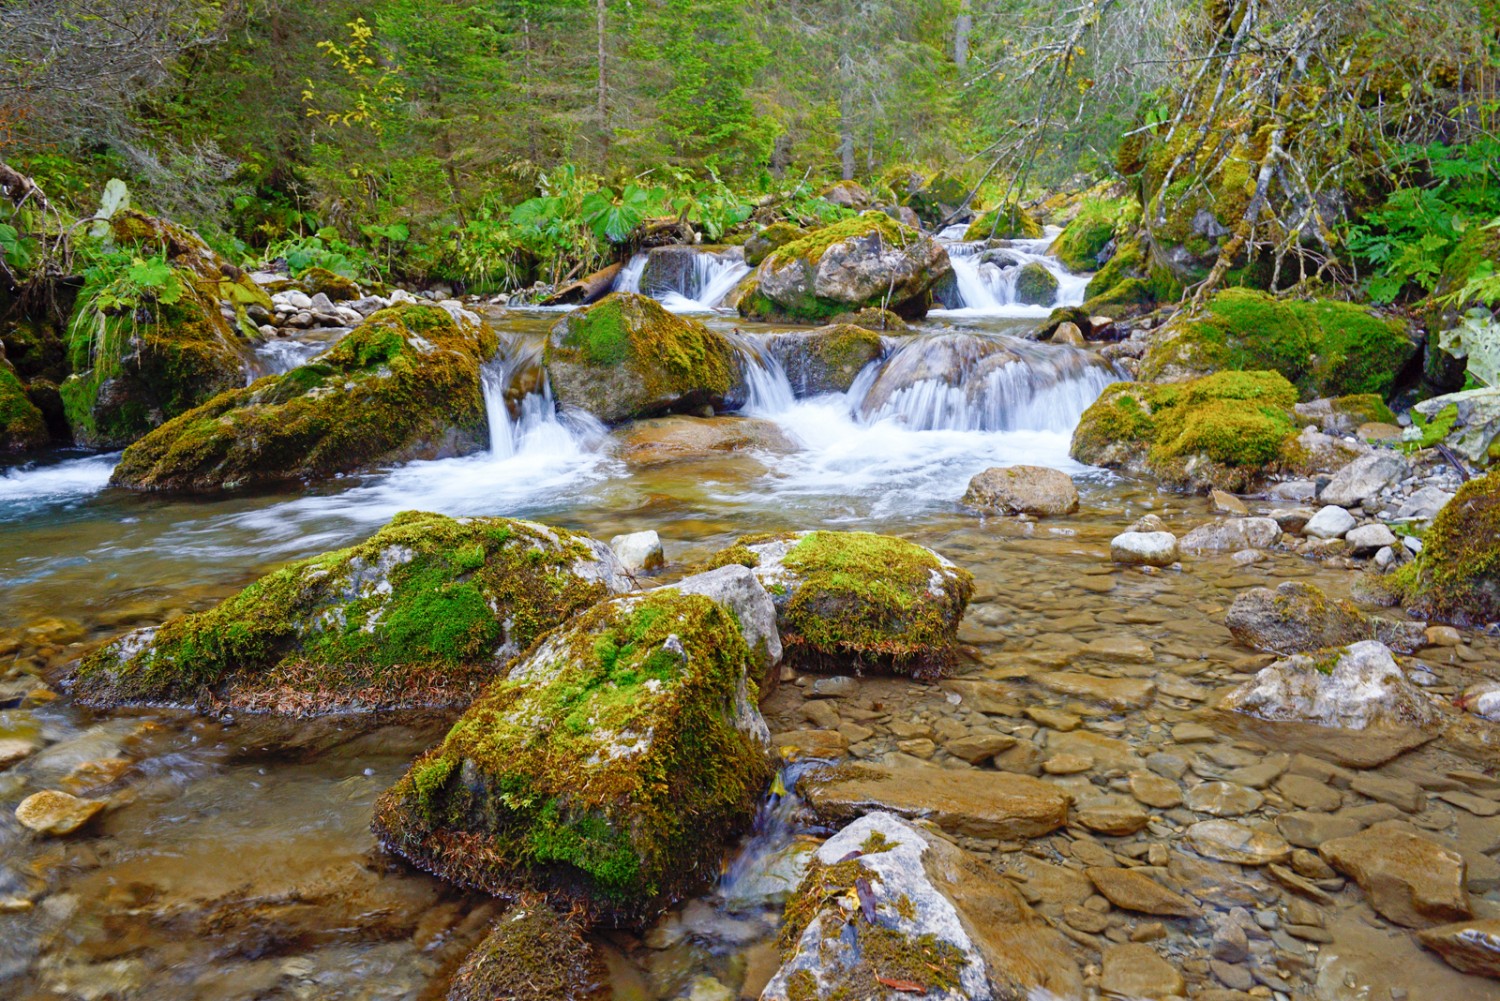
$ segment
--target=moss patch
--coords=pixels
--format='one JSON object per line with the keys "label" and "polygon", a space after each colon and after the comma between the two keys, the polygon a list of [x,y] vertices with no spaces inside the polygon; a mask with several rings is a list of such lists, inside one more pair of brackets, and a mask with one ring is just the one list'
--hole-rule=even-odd
{"label": "moss patch", "polygon": [[0,452],[19,452],[42,448],[47,445],[50,438],[43,414],[30,400],[22,383],[9,363],[0,355]]}
{"label": "moss patch", "polygon": [[425,755],[377,804],[374,827],[384,844],[444,878],[501,895],[531,889],[609,921],[643,920],[716,874],[723,841],[748,820],[772,773],[762,739],[746,731],[736,719],[753,704],[754,690],[746,675],[750,654],[730,613],[708,599],[666,589],[596,605],[550,635],[466,712],[439,746]]}
{"label": "moss patch", "polygon": [[528,647],[539,635],[610,593],[597,576],[581,576],[573,566],[597,560],[587,539],[559,530],[507,519],[457,519],[415,512],[402,514],[363,544],[293,563],[266,576],[210,610],[169,621],[150,633],[130,633],[83,660],[74,679],[80,699],[93,704],[210,702],[257,710],[308,714],[360,708],[464,704],[503,662]]}
{"label": "moss patch", "polygon": [[360,287],[351,279],[320,267],[306,269],[298,278],[309,295],[323,294],[332,302],[352,301],[361,298]]}
{"label": "moss patch", "polygon": [[1464,484],[1438,515],[1423,540],[1423,551],[1415,561],[1386,579],[1414,611],[1422,617],[1478,627],[1500,619],[1500,472],[1493,472]]}
{"label": "moss patch", "polygon": [[1174,302],[1182,296],[1182,287],[1170,273],[1153,263],[1142,239],[1122,239],[1115,253],[1090,281],[1085,293],[1086,299],[1083,309],[1090,315],[1108,315],[1116,318],[1146,311],[1161,303]]}
{"label": "moss patch", "polygon": [[1133,199],[1125,198],[1116,199],[1086,198],[1080,206],[1078,213],[1056,240],[1051,250],[1072,272],[1092,272],[1099,268],[1098,257],[1115,237],[1117,230],[1126,223],[1139,220],[1139,206]]}
{"label": "moss patch", "polygon": [[802,228],[790,222],[778,221],[763,228],[746,240],[744,245],[745,263],[751,267],[756,267],[771,253],[784,246],[800,239],[806,235]]}
{"label": "moss patch", "polygon": [[450,985],[447,1001],[494,1001],[499,997],[511,1001],[605,1001],[611,996],[607,968],[596,950],[584,937],[585,930],[576,915],[563,915],[537,900],[523,903],[500,917],[486,939],[467,957]]}
{"label": "moss patch", "polygon": [[829,248],[846,240],[862,238],[878,233],[887,244],[900,247],[922,238],[920,233],[880,212],[868,212],[853,218],[842,220],[820,228],[775,250],[767,259],[772,261],[773,266],[799,260],[812,264],[818,263]]}
{"label": "moss patch", "polygon": [[1045,233],[1039,220],[1032,214],[1013,204],[1005,209],[992,209],[981,214],[971,222],[964,235],[964,242],[974,242],[992,239],[1040,239]]}

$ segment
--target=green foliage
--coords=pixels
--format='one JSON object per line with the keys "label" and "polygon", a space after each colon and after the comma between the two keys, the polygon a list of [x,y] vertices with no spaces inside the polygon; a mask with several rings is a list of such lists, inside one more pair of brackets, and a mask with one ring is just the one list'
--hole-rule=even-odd
{"label": "green foliage", "polygon": [[140,322],[156,322],[158,307],[176,304],[191,285],[193,276],[174,267],[163,250],[150,258],[128,250],[102,251],[84,273],[84,285],[79,294],[68,333],[70,359],[75,370],[94,369],[97,376],[107,375],[117,368],[120,357]]}

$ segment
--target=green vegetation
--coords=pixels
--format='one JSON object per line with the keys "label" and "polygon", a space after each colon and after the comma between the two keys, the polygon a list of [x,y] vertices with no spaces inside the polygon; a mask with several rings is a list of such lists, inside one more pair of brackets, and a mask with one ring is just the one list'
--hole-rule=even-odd
{"label": "green vegetation", "polygon": [[1139,220],[1140,208],[1133,200],[1126,198],[1085,197],[1080,204],[1077,215],[1065,228],[1052,247],[1052,251],[1071,270],[1077,272],[1090,272],[1099,270],[1098,257],[1122,229]]}
{"label": "green vegetation", "polygon": [[1423,539],[1423,550],[1417,559],[1386,579],[1418,616],[1465,625],[1479,626],[1500,619],[1500,473],[1492,472],[1485,476],[1468,481],[1440,512]]}
{"label": "green vegetation", "polygon": [[27,396],[25,389],[12,366],[0,354],[0,453],[28,451],[44,447],[51,439],[42,414]]}

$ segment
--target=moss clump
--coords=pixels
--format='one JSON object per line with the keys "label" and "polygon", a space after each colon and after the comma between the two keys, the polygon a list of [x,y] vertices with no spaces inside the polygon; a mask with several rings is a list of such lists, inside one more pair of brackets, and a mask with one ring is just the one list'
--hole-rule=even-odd
{"label": "moss clump", "polygon": [[785,221],[778,221],[768,225],[746,240],[744,245],[745,263],[751,267],[756,267],[772,252],[804,237],[806,233],[798,225]]}
{"label": "moss clump", "polygon": [[544,358],[554,394],[560,403],[583,408],[608,424],[673,412],[693,412],[707,405],[722,407],[738,382],[739,359],[730,342],[697,321],[672,314],[651,298],[629,293],[615,293],[562,319],[551,331]]}
{"label": "moss clump", "polygon": [[1367,393],[1338,397],[1331,402],[1333,413],[1349,418],[1351,423],[1356,426],[1368,423],[1396,424],[1397,417],[1379,394]]}
{"label": "moss clump", "polygon": [[496,336],[489,327],[466,320],[458,322],[440,307],[407,305],[378,312],[311,364],[226,392],[168,422],[126,450],[111,482],[134,489],[206,493],[325,477],[382,463],[459,454],[484,448],[488,433],[480,380],[480,365],[497,350]]}
{"label": "moss clump", "polygon": [[816,265],[829,248],[846,240],[862,238],[877,234],[889,245],[902,246],[922,238],[918,232],[880,212],[869,212],[825,226],[778,248],[768,256],[773,266],[798,260]]}
{"label": "moss clump", "polygon": [[1118,383],[1108,388],[1083,416],[1075,432],[1071,452],[1074,458],[1092,464],[1154,475],[1173,486],[1196,489],[1216,486],[1239,490],[1293,456],[1297,428],[1290,410],[1296,400],[1296,389],[1277,373],[1230,371],[1185,383],[1167,384]]}
{"label": "moss clump", "polygon": [[362,544],[293,563],[264,577],[210,610],[174,619],[153,630],[128,634],[81,661],[74,680],[80,698],[93,704],[210,702],[257,710],[308,714],[360,708],[464,704],[509,656],[524,650],[542,633],[610,593],[599,572],[580,573],[578,567],[600,569],[597,543],[564,531],[507,519],[453,519],[434,514],[404,513]]}
{"label": "moss clump", "polygon": [[1044,266],[1038,262],[1030,262],[1021,267],[1016,279],[1015,296],[1017,302],[1025,305],[1050,306],[1056,300],[1059,283],[1056,277]]}
{"label": "moss clump", "polygon": [[954,663],[957,628],[973,590],[973,577],[925,548],[898,538],[868,533],[818,531],[799,536],[779,536],[743,539],[720,557],[734,554],[733,562],[742,562],[741,548],[757,558],[756,573],[773,598],[786,660],[810,669],[869,671],[906,675],[925,680],[939,677]]}
{"label": "moss clump", "polygon": [[1424,538],[1423,550],[1416,560],[1386,579],[1412,609],[1422,617],[1476,627],[1500,620],[1500,472],[1492,472],[1463,485],[1453,499],[1441,510]]}
{"label": "moss clump", "polygon": [[47,445],[50,438],[44,416],[27,395],[25,388],[8,362],[0,355],[0,452],[22,452],[41,448]]}
{"label": "moss clump", "polygon": [[1040,239],[1044,234],[1044,228],[1034,215],[1013,204],[1006,209],[991,209],[981,214],[971,222],[964,235],[964,242],[975,242],[993,239]]}
{"label": "moss clump", "polygon": [[1300,389],[1304,398],[1369,394],[1388,397],[1401,371],[1418,350],[1399,319],[1381,317],[1360,306],[1340,302],[1283,300],[1259,291],[1241,288],[1219,291],[1202,316],[1180,316],[1166,330],[1142,360],[1141,379],[1175,378],[1188,373],[1233,369],[1278,371]]}
{"label": "moss clump", "polygon": [[309,295],[324,294],[331,302],[352,301],[361,298],[361,291],[357,283],[351,279],[320,267],[312,267],[301,273],[299,280]]}
{"label": "moss clump", "polygon": [[1151,259],[1141,239],[1122,240],[1111,258],[1093,277],[1086,289],[1086,301],[1083,308],[1089,315],[1105,315],[1116,317],[1146,311],[1160,303],[1175,302],[1182,294],[1182,286],[1170,273]]}
{"label": "moss clump", "polygon": [[1077,215],[1065,228],[1050,250],[1072,271],[1079,272],[1095,271],[1100,267],[1098,257],[1115,237],[1116,232],[1123,223],[1136,221],[1139,217],[1139,205],[1134,199],[1126,198],[1115,199],[1087,198],[1081,204]]}
{"label": "moss clump", "polygon": [[[750,653],[730,612],[707,598],[664,589],[596,605],[548,636],[468,710],[438,747],[427,753],[377,804],[374,828],[385,845],[444,878],[503,896],[533,889],[606,921],[644,920],[716,874],[723,841],[749,819],[772,773],[747,671]],[[435,762],[449,761],[446,781],[435,783]]]}
{"label": "moss clump", "polygon": [[559,913],[541,901],[525,901],[500,917],[485,940],[467,957],[452,981],[446,1001],[606,1001],[611,995],[607,969],[596,949],[584,938],[586,930],[576,915]]}

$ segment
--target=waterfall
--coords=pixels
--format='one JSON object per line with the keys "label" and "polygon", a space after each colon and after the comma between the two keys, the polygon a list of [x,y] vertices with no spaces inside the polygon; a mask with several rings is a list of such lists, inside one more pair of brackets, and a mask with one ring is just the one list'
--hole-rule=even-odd
{"label": "waterfall", "polygon": [[781,363],[771,351],[767,350],[761,339],[738,333],[725,335],[740,354],[742,373],[746,388],[745,402],[740,408],[742,412],[761,416],[784,413],[794,406],[796,398],[792,385]]}
{"label": "waterfall", "polygon": [[[959,297],[964,304],[960,310],[933,311],[953,315],[1017,317],[1042,317],[1055,308],[1082,305],[1090,275],[1073,275],[1058,260],[1046,253],[1057,235],[1055,230],[1043,238],[1034,240],[1011,240],[992,248],[988,241],[964,242],[943,240],[950,258]],[[1047,304],[1025,304],[1017,302],[1017,285],[1022,269],[1030,264],[1040,264],[1057,280],[1057,289],[1052,302]],[[958,227],[949,227],[942,236],[952,234]]]}
{"label": "waterfall", "polygon": [[640,280],[648,259],[648,255],[644,253],[637,253],[623,266],[617,275],[612,287],[612,291],[636,293],[640,293]]}
{"label": "waterfall", "polygon": [[691,266],[673,284],[662,284],[659,278],[643,287],[642,281],[651,258],[651,252],[635,254],[622,268],[611,290],[650,295],[670,311],[683,313],[711,311],[721,305],[724,299],[752,271],[739,255],[729,252],[692,250],[688,248],[668,247],[657,250],[692,254]]}
{"label": "waterfall", "polygon": [[[552,395],[550,385],[540,367],[539,344],[513,344],[502,348],[481,370],[481,381],[490,438],[489,458],[500,462],[527,453],[572,453],[588,449],[602,439],[607,431],[601,422],[588,413],[569,411],[560,413]],[[534,387],[517,387],[518,382],[532,382]]]}

